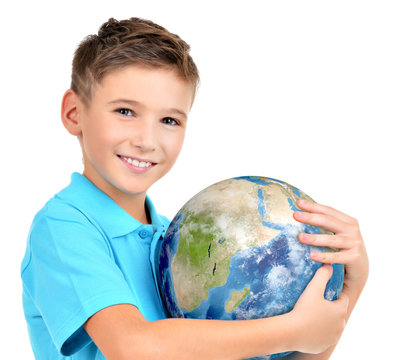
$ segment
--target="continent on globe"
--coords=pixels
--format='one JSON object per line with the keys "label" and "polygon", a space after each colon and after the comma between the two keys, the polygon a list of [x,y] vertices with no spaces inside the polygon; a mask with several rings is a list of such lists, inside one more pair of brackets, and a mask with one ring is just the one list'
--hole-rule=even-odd
{"label": "continent on globe", "polygon": [[[311,251],[337,251],[329,248],[318,248],[300,243],[298,237],[299,232],[314,233],[327,233],[323,229],[297,222],[293,217],[293,212],[299,210],[296,202],[300,199],[313,201],[310,197],[298,189],[282,181],[265,177],[245,176],[225,180],[206,188],[187,202],[173,219],[157,251],[158,259],[157,280],[165,308],[171,317],[232,320],[245,319],[253,319],[278,315],[291,311],[299,297],[321,264],[312,260],[310,256]],[[325,291],[325,299],[336,300],[342,291],[344,272],[343,265],[333,264],[334,271]],[[274,359],[288,354],[281,353],[255,359]]]}
{"label": "continent on globe", "polygon": [[226,302],[225,307],[225,311],[229,313],[233,312],[242,301],[243,301],[245,297],[249,295],[250,291],[250,286],[249,286],[243,290],[239,291],[235,291],[235,289],[231,294],[231,295],[230,299]]}

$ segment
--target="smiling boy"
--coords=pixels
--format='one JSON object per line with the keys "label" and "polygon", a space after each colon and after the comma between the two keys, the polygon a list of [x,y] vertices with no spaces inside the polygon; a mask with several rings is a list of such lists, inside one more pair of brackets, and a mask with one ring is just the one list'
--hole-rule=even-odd
{"label": "smiling boy", "polygon": [[133,18],[121,21],[111,19],[100,27],[98,35],[89,36],[81,43],[74,56],[71,88],[64,94],[61,113],[63,124],[70,133],[78,138],[82,149],[84,166],[83,174],[73,173],[70,185],[50,199],[35,217],[29,234],[26,253],[22,263],[23,302],[31,343],[36,359],[71,359],[75,360],[106,359],[236,359],[294,350],[302,352],[288,356],[297,359],[328,359],[365,284],[368,272],[367,257],[357,222],[352,218],[329,207],[308,203],[298,203],[305,212],[296,212],[295,220],[323,227],[336,233],[331,236],[298,235],[302,242],[340,248],[342,252],[318,256],[316,260],[326,263],[344,263],[347,268],[344,290],[339,300],[332,302],[323,299],[324,288],[331,275],[331,266],[321,267],[290,313],[271,318],[243,321],[166,319],[153,273],[154,249],[163,236],[169,223],[165,217],[158,215],[147,194],[149,187],[167,173],[176,161],[183,143],[188,115],[193,102],[199,78],[195,64],[189,54],[189,46],[177,36],[150,21]]}

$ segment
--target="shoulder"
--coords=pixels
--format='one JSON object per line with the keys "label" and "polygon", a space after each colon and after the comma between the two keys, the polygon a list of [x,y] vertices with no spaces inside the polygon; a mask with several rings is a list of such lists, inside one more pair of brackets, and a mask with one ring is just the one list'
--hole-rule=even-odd
{"label": "shoulder", "polygon": [[[22,273],[27,268],[33,257],[48,259],[54,256],[64,257],[82,252],[86,252],[89,247],[100,248],[104,253],[109,254],[110,250],[103,232],[86,214],[72,204],[60,200],[55,197],[48,201],[45,205],[35,216],[28,234],[26,251],[21,268]],[[84,241],[87,239],[92,241]]]}
{"label": "shoulder", "polygon": [[44,230],[44,226],[49,229],[56,227],[63,227],[67,226],[74,227],[82,225],[86,228],[94,229],[97,230],[93,221],[84,211],[67,201],[63,201],[56,197],[54,197],[48,201],[42,209],[35,215],[30,231],[30,235],[39,231]]}

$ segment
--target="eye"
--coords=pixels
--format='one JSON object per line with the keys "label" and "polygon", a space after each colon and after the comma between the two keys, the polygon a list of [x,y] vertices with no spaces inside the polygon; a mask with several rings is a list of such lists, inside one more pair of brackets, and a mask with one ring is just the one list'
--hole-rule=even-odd
{"label": "eye", "polygon": [[162,122],[168,125],[174,126],[178,126],[180,125],[179,122],[174,119],[170,117],[166,117],[162,119]]}
{"label": "eye", "polygon": [[128,117],[133,115],[133,111],[129,109],[125,108],[121,108],[114,110],[121,115],[124,116]]}

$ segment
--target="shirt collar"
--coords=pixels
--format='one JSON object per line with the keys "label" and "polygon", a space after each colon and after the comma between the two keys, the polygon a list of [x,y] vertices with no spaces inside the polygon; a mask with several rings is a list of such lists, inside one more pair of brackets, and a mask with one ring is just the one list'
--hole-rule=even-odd
{"label": "shirt collar", "polygon": [[[91,220],[97,223],[111,238],[123,236],[136,230],[143,225],[124,210],[114,201],[84,176],[76,172],[71,175],[71,184],[55,196],[68,202],[82,212]],[[163,231],[164,227],[158,214],[150,198],[146,195],[145,206],[149,214],[154,233]]]}

